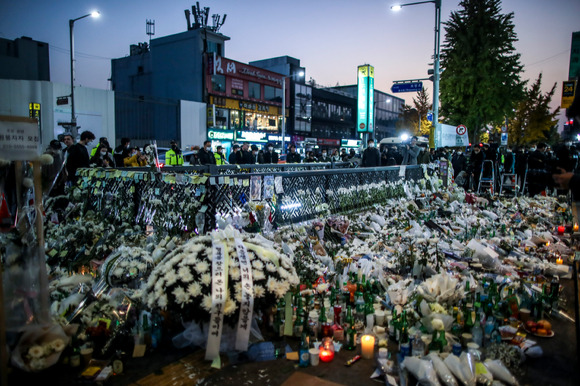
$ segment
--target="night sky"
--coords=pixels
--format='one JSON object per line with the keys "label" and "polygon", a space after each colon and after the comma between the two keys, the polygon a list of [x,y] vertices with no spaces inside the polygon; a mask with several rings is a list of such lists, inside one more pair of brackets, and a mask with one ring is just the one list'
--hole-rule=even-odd
{"label": "night sky", "polygon": [[[356,66],[367,63],[375,66],[375,88],[389,93],[393,80],[424,78],[433,54],[434,4],[427,4],[405,7],[396,13],[389,8],[398,3],[394,0],[296,0],[289,2],[270,0],[206,0],[199,3],[203,7],[210,7],[210,25],[212,13],[227,14],[227,19],[220,32],[232,39],[226,43],[225,57],[244,62],[285,55],[297,58],[306,69],[306,79],[313,78],[319,84],[328,86],[356,84]],[[0,37],[12,39],[24,36],[50,44],[51,81],[70,84],[68,20],[79,17],[96,9],[102,13],[99,19],[86,18],[75,23],[76,83],[82,86],[109,89],[110,59],[127,56],[131,44],[149,41],[146,32],[146,19],[155,19],[156,34],[154,38],[186,31],[185,9],[191,9],[195,1],[170,0],[162,2],[157,0],[55,0],[51,1],[29,0],[0,0]],[[546,92],[556,81],[557,87],[553,108],[558,107],[561,96],[561,81],[567,80],[572,32],[580,30],[580,0],[503,0],[503,13],[514,12],[517,38],[516,48],[525,67],[524,79],[535,80],[541,71]],[[458,9],[459,0],[442,0],[442,22],[446,21],[451,11]],[[410,104],[414,94],[397,94]],[[430,93],[432,84],[424,82]]]}

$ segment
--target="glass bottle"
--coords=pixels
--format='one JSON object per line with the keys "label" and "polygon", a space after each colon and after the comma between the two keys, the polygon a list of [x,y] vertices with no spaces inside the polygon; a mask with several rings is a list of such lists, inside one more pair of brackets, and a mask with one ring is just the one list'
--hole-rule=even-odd
{"label": "glass bottle", "polygon": [[412,356],[421,357],[425,354],[425,345],[421,337],[421,335],[419,331],[417,331],[413,340],[412,352]]}
{"label": "glass bottle", "polygon": [[122,355],[123,353],[119,350],[117,350],[112,363],[113,371],[115,375],[118,375],[123,373],[124,368],[124,364],[122,359]]}
{"label": "glass bottle", "polygon": [[462,329],[459,312],[458,307],[454,306],[456,307],[453,307],[453,318],[454,320],[451,327],[451,331],[454,336],[459,337],[460,337],[463,329]]}
{"label": "glass bottle", "polygon": [[480,346],[478,347],[483,347],[483,333],[484,335],[481,325],[480,318],[480,314],[476,312],[476,319],[471,332],[472,336],[474,342]]}
{"label": "glass bottle", "polygon": [[305,317],[304,316],[304,310],[302,306],[302,300],[299,294],[298,296],[296,312],[296,319],[294,323],[293,331],[293,335],[296,337],[301,337],[301,336],[303,332]]}
{"label": "glass bottle", "polygon": [[474,325],[473,314],[473,309],[470,307],[468,307],[466,313],[465,317],[465,321],[464,330],[470,332],[472,329]]}
{"label": "glass bottle", "polygon": [[151,338],[151,347],[152,349],[156,349],[159,345],[161,343],[162,335],[162,328],[161,323],[162,325],[161,316],[156,313],[152,315]]}
{"label": "glass bottle", "polygon": [[307,339],[306,333],[302,333],[301,336],[301,342],[299,350],[299,367],[308,367],[309,363],[309,345]]}
{"label": "glass bottle", "polygon": [[408,325],[406,317],[406,311],[403,311],[401,320],[400,325],[400,331],[399,348],[400,350],[401,345],[404,344],[409,343]]}
{"label": "glass bottle", "polygon": [[360,290],[355,293],[355,322],[360,323],[364,323],[365,319],[365,304],[363,294]]}
{"label": "glass bottle", "polygon": [[145,346],[146,345],[149,349],[151,346],[152,341],[151,332],[151,327],[150,327],[148,315],[145,312],[142,316],[142,332]]}
{"label": "glass bottle", "polygon": [[344,332],[346,333],[345,340],[345,348],[348,350],[354,350],[356,347],[356,330],[350,306],[347,309],[347,322],[349,326],[348,329]]}
{"label": "glass bottle", "polygon": [[447,347],[448,343],[445,336],[445,330],[441,330],[439,333],[439,337],[438,339],[440,347],[440,351],[442,351]]}
{"label": "glass bottle", "polygon": [[341,342],[344,340],[344,329],[341,325],[341,319],[342,307],[339,305],[335,305],[334,308],[334,322],[332,327],[334,340]]}
{"label": "glass bottle", "polygon": [[72,351],[69,360],[69,365],[74,368],[79,367],[81,363],[80,345],[78,343],[76,336],[73,336],[72,343]]}
{"label": "glass bottle", "polygon": [[428,346],[428,349],[429,353],[438,353],[442,351],[441,343],[440,342],[437,338],[437,330],[434,330],[432,335],[432,339]]}

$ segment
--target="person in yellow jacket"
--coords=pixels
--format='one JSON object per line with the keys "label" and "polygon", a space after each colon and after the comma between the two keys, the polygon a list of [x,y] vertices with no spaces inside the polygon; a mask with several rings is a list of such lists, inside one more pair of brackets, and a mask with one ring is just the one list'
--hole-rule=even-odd
{"label": "person in yellow jacket", "polygon": [[184,160],[181,151],[177,145],[177,141],[171,141],[171,149],[165,153],[165,165],[170,166],[181,166],[184,164]]}
{"label": "person in yellow jacket", "polygon": [[221,146],[217,146],[216,151],[214,154],[215,159],[216,161],[216,165],[223,165],[227,163],[225,157],[223,153],[223,147]]}
{"label": "person in yellow jacket", "polygon": [[137,148],[132,149],[129,157],[124,158],[124,166],[127,167],[140,167],[147,166],[148,164],[148,159],[146,154],[141,153],[138,147],[135,147]]}

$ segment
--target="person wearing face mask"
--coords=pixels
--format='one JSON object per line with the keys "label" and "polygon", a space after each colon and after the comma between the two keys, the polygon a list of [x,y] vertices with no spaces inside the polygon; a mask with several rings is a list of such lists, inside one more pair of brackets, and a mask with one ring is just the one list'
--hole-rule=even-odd
{"label": "person wearing face mask", "polygon": [[456,179],[459,174],[460,173],[465,170],[466,170],[467,164],[467,159],[463,153],[462,148],[460,148],[453,154],[451,162],[453,167],[454,179]]}
{"label": "person wearing face mask", "polygon": [[137,147],[131,149],[130,153],[130,157],[125,158],[124,161],[124,166],[127,167],[142,167],[147,165],[148,163],[148,158],[146,154],[141,153],[140,149]]}
{"label": "person wearing face mask", "polygon": [[264,154],[264,162],[267,164],[277,164],[279,158],[277,152],[275,152],[272,144],[268,144],[267,150]]}
{"label": "person wearing face mask", "polygon": [[192,149],[192,153],[189,160],[190,164],[190,165],[194,166],[197,165],[201,165],[199,157],[199,153],[200,147],[196,145]]}
{"label": "person wearing face mask", "polygon": [[223,153],[223,147],[220,145],[216,147],[216,152],[214,153],[215,163],[217,165],[223,165],[227,163],[227,162]]}
{"label": "person wearing face mask", "polygon": [[263,153],[264,152],[259,151],[258,147],[256,145],[252,145],[251,148],[252,164],[264,164]]}
{"label": "person wearing face mask", "polygon": [[238,152],[240,148],[238,144],[234,144],[232,148],[232,150],[228,158],[228,163],[233,165],[237,163],[237,152]]}
{"label": "person wearing face mask", "polygon": [[328,155],[327,150],[322,150],[320,157],[318,159],[319,162],[323,162],[328,163],[326,162],[331,162],[331,158]]}
{"label": "person wearing face mask", "polygon": [[215,165],[216,163],[216,159],[214,154],[211,150],[211,141],[207,140],[203,143],[203,147],[199,152],[199,159],[201,164],[204,165]]}
{"label": "person wearing face mask", "polygon": [[125,137],[121,139],[121,145],[114,149],[114,157],[116,165],[123,166],[124,164],[124,159],[129,156],[130,140],[130,139]]}
{"label": "person wearing face mask", "polygon": [[364,151],[362,157],[362,167],[377,167],[381,165],[381,157],[379,151],[375,146],[374,139],[370,139],[367,141],[368,145]]}
{"label": "person wearing face mask", "polygon": [[91,166],[98,167],[102,167],[107,168],[115,166],[115,162],[108,151],[108,145],[103,144],[101,143],[96,149],[95,154],[91,157],[90,162]]}
{"label": "person wearing face mask", "polygon": [[420,151],[420,149],[417,145],[418,138],[416,136],[412,136],[410,144],[406,144],[405,150],[406,150],[404,159],[407,161],[403,164],[410,165],[417,165],[417,158]]}
{"label": "person wearing face mask", "polygon": [[300,154],[299,155],[296,151],[296,146],[293,144],[291,144],[289,148],[289,153],[288,151],[286,162],[289,163],[301,163],[301,159]]}
{"label": "person wearing face mask", "polygon": [[171,149],[165,153],[165,165],[168,166],[182,166],[184,162],[184,161],[181,150],[178,146],[176,141],[172,139],[171,144]]}
{"label": "person wearing face mask", "polygon": [[95,138],[95,135],[89,131],[82,131],[79,142],[69,148],[68,153],[67,163],[68,181],[74,183],[77,181],[76,172],[78,168],[87,168],[90,166],[90,162],[89,153],[87,147]]}

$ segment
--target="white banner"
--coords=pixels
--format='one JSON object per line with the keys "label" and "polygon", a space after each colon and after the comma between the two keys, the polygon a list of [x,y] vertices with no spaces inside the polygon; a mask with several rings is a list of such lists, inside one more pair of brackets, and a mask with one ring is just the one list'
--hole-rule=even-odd
{"label": "white banner", "polygon": [[224,315],[224,307],[227,295],[227,284],[228,270],[227,251],[226,244],[221,241],[214,240],[212,243],[212,307],[206,351],[205,360],[213,360],[219,357],[219,353]]}
{"label": "white banner", "polygon": [[31,118],[8,116],[0,116],[0,153],[3,158],[13,161],[35,160],[42,154],[41,145],[40,130],[37,121]]}
{"label": "white banner", "polygon": [[240,239],[236,238],[235,241],[235,245],[240,266],[240,270],[242,287],[242,300],[240,305],[239,322],[238,320],[235,349],[241,351],[247,351],[248,347],[251,324],[253,313],[253,307],[254,303],[253,290],[252,267],[249,257],[248,258],[246,247]]}
{"label": "white banner", "polygon": [[439,124],[439,130],[440,140],[436,147],[465,147],[469,145],[469,141],[468,134],[467,130],[459,126],[463,125],[456,126],[444,124]]}

